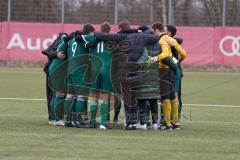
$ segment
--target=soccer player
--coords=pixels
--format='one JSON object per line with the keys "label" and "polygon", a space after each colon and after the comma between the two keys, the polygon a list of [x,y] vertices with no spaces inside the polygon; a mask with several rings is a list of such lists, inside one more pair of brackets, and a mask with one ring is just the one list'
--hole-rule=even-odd
{"label": "soccer player", "polygon": [[[158,121],[158,106],[157,99],[155,98],[152,98],[148,99],[144,99],[139,101],[140,125],[139,124],[137,128],[144,129],[148,128],[147,127],[146,120],[150,121],[149,115],[151,110],[152,120],[152,125],[151,127],[156,130],[159,128]],[[160,52],[161,49],[159,44],[157,41],[156,43],[148,45],[146,45],[146,48],[148,52],[148,55],[153,56]],[[154,32],[147,26],[146,26],[142,25],[144,26],[139,26],[138,29],[139,30],[144,33],[147,34],[154,34]],[[149,102],[149,105],[147,105],[147,102]],[[142,109],[142,113],[141,111]],[[145,114],[146,112],[146,116]],[[144,120],[141,120],[142,119]]]}
{"label": "soccer player", "polygon": [[[177,67],[175,73],[176,71],[176,76],[175,89],[176,95],[178,102],[178,113],[179,117],[178,115],[179,121],[181,117],[182,106],[181,89],[181,83],[183,75],[181,64],[180,58],[181,58],[174,47],[171,47],[171,48],[173,55],[173,57],[177,60],[175,60],[177,63]],[[166,29],[168,35],[171,37],[175,37],[177,30],[175,26],[171,25],[166,25],[165,27],[165,31]],[[183,40],[182,38],[175,38],[180,45],[182,44]]]}
{"label": "soccer player", "polygon": [[[101,39],[103,41],[112,41],[120,44],[120,42],[125,42],[127,43],[129,47],[125,47],[126,44],[122,46],[118,45],[121,46],[114,52],[117,53],[121,53],[126,54],[127,58],[127,62],[129,63],[133,62],[138,63],[144,52],[145,45],[158,42],[159,38],[155,35],[154,34],[152,35],[148,34],[138,33],[138,30],[130,28],[130,23],[127,21],[122,21],[119,23],[119,27],[120,31],[116,34],[96,34],[97,39]],[[136,129],[137,121],[137,111],[136,98],[135,94],[129,94],[130,90],[129,89],[137,85],[136,84],[136,83],[132,81],[125,81],[121,82],[121,88],[122,94],[124,101],[124,105],[126,116],[126,129]],[[112,69],[116,69],[116,72],[124,71],[124,69],[128,69],[123,66],[118,65],[116,64],[126,63],[124,59],[124,62],[117,60],[114,68],[112,65]],[[138,74],[139,73],[132,73],[127,75],[127,77],[121,77],[125,79],[130,79]],[[116,66],[122,67],[124,68],[119,68]]]}
{"label": "soccer player", "polygon": [[[71,34],[71,35],[62,45],[62,50],[65,50],[66,46],[68,49],[67,55],[68,57],[68,77],[67,82],[68,86],[67,90],[67,94],[64,105],[64,112],[66,116],[66,120],[65,125],[67,127],[72,127],[74,126],[78,128],[83,128],[87,127],[86,123],[84,123],[84,112],[86,111],[87,105],[87,97],[88,93],[84,93],[88,91],[87,90],[87,88],[85,91],[84,87],[88,88],[88,84],[84,81],[85,71],[87,70],[83,67],[77,68],[76,69],[73,62],[72,64],[74,58],[77,58],[81,56],[88,55],[88,51],[85,47],[85,43],[82,42],[77,40],[77,36],[81,36],[83,34],[88,34],[94,31],[95,30],[93,26],[89,24],[85,24],[82,32],[77,31]],[[74,101],[74,97],[78,98],[76,99],[78,100]],[[79,86],[83,87],[80,89],[77,87]],[[75,68],[74,71],[71,69]]]}
{"label": "soccer player", "polygon": [[[47,101],[49,120],[49,124],[52,125],[62,125],[62,121],[59,121],[60,115],[56,118],[54,106],[54,102],[56,98],[57,95],[51,90],[49,80],[49,74],[57,68],[59,62],[60,64],[65,58],[65,54],[62,52],[58,52],[57,50],[60,44],[67,35],[66,33],[59,33],[58,36],[54,42],[46,49],[41,52],[48,57],[48,61],[45,66],[44,69],[45,74],[46,72],[46,85]],[[64,96],[62,95],[62,93],[60,97]],[[54,82],[53,82],[51,83],[56,83]]]}
{"label": "soccer player", "polygon": [[[97,41],[97,43],[90,48],[90,54],[96,58],[100,59],[102,62],[102,66],[99,74],[96,78],[95,82],[91,85],[92,93],[92,97],[90,101],[91,117],[90,123],[91,127],[96,128],[96,119],[98,104],[100,107],[101,112],[100,123],[100,129],[106,130],[108,127],[106,123],[107,119],[107,115],[109,114],[109,110],[110,102],[109,103],[111,92],[113,91],[112,86],[112,82],[110,76],[111,70],[111,65],[112,55],[111,50],[107,50],[105,44],[105,42],[101,41]],[[101,25],[100,31],[103,33],[109,33],[111,29],[111,25],[107,22],[103,22]],[[86,46],[88,47],[88,42],[93,41],[96,39],[95,35],[91,34],[82,37],[87,42]],[[100,67],[93,58],[92,61],[91,65],[92,73],[96,73],[96,69]],[[92,76],[96,76],[97,75],[92,75]]]}
{"label": "soccer player", "polygon": [[[165,76],[164,75],[163,79],[171,83],[171,85],[172,89],[170,93],[163,95],[161,100],[163,109],[164,117],[164,123],[161,127],[161,129],[171,130],[174,129],[180,129],[180,127],[178,121],[178,106],[177,102],[175,98],[175,93],[174,89],[175,83],[175,77],[173,69],[169,69],[169,66],[162,64],[162,60],[169,56],[173,57],[172,56],[171,48],[169,44],[172,44],[177,51],[180,55],[182,61],[186,57],[186,53],[182,48],[177,42],[177,41],[170,37],[165,33],[164,27],[161,23],[157,22],[152,25],[152,28],[155,32],[160,38],[159,42],[161,47],[162,52],[158,55],[154,57],[149,58],[149,62],[151,63],[160,62],[160,67],[164,68],[169,70]],[[172,117],[172,124],[171,121],[171,115]]]}

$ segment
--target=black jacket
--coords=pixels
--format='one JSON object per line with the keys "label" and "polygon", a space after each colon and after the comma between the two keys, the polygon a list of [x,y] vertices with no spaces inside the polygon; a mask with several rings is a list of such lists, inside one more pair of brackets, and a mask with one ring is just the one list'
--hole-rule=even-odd
{"label": "black jacket", "polygon": [[133,29],[129,29],[129,30],[122,31],[117,33],[118,34],[111,34],[99,33],[95,33],[96,37],[97,40],[102,41],[112,41],[118,43],[118,52],[122,52],[126,54],[127,54],[128,60],[130,62],[137,62],[138,60],[141,56],[144,50],[144,48],[146,45],[158,42],[159,40],[158,36],[157,36],[153,34],[138,33],[137,30]]}
{"label": "black jacket", "polygon": [[68,35],[65,33],[59,33],[59,34],[55,41],[46,49],[42,51],[42,54],[46,56],[47,56],[48,60],[48,61],[45,65],[44,67],[44,71],[47,75],[48,71],[48,68],[51,63],[53,59],[57,57],[57,51],[58,47],[62,41],[61,38],[64,35]]}
{"label": "black jacket", "polygon": [[[159,41],[155,42],[157,43],[151,43],[153,44],[146,45],[146,47],[149,53],[152,53],[156,52],[161,53],[161,47],[159,43]],[[149,29],[145,31],[142,33],[147,34],[152,34],[153,36],[154,32]],[[152,55],[150,54],[150,56],[154,56],[156,55]]]}

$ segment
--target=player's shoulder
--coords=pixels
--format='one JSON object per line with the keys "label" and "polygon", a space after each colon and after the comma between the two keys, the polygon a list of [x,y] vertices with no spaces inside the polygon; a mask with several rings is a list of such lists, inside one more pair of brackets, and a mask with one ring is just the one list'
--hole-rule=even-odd
{"label": "player's shoulder", "polygon": [[166,42],[172,43],[173,45],[178,42],[175,40],[177,39],[173,39],[175,38],[168,36],[170,35],[164,35],[161,39]]}
{"label": "player's shoulder", "polygon": [[164,34],[160,36],[160,43],[168,43],[166,42],[170,40],[168,35],[166,34]]}
{"label": "player's shoulder", "polygon": [[163,38],[164,39],[172,40],[177,41],[175,39],[166,34],[165,34],[162,36]]}

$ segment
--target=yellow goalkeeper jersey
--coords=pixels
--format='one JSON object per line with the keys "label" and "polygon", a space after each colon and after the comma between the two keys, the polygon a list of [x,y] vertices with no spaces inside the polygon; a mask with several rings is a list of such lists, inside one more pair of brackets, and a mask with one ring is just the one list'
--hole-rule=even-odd
{"label": "yellow goalkeeper jersey", "polygon": [[174,48],[175,46],[175,48],[177,52],[181,57],[182,60],[185,59],[186,55],[186,53],[184,49],[178,44],[176,40],[171,37],[167,35],[163,35],[160,39],[159,41],[161,48],[162,52],[156,57],[158,57],[158,61],[161,62],[161,61],[169,56],[172,57],[172,55],[171,48],[169,44],[171,44]]}

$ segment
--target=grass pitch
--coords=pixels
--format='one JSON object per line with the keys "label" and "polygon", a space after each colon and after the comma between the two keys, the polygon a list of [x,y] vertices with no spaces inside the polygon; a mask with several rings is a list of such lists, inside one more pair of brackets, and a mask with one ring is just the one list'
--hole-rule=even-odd
{"label": "grass pitch", "polygon": [[[67,160],[107,160],[105,159],[128,160],[134,159],[141,160],[152,160],[156,159],[161,160],[211,160],[215,159],[220,160],[236,160],[240,159],[240,103],[239,99],[240,91],[240,73],[185,73],[183,81],[184,117],[183,130],[179,131],[155,131],[151,130],[145,131],[126,131],[119,129],[114,129],[103,131],[96,129],[82,129],[58,127],[48,126],[46,101],[40,100],[45,98],[45,76],[41,69],[12,69],[0,68],[0,155],[0,160]],[[27,98],[24,100],[14,99],[16,98]],[[190,121],[190,108],[192,113]]]}

